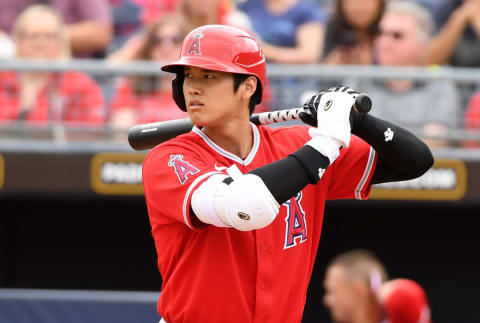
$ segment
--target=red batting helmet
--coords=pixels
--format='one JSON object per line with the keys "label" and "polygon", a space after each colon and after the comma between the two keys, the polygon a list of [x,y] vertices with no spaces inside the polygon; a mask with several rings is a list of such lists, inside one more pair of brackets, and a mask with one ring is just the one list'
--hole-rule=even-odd
{"label": "red batting helmet", "polygon": [[255,76],[258,80],[259,85],[252,99],[254,104],[260,104],[265,81],[266,69],[265,57],[257,41],[247,32],[235,27],[223,25],[204,25],[193,30],[188,34],[183,42],[180,59],[175,62],[162,66],[161,70],[169,72],[176,73],[177,76],[172,83],[173,95],[175,101],[182,111],[187,111],[183,91],[183,82],[184,78],[183,71],[183,66],[190,66],[223,72],[245,74]]}

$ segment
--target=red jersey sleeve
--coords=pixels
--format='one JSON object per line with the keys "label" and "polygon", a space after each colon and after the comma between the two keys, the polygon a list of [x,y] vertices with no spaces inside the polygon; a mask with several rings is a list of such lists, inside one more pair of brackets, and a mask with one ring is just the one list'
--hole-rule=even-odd
{"label": "red jersey sleeve", "polygon": [[156,224],[171,224],[181,222],[193,229],[198,229],[206,226],[194,219],[190,213],[190,204],[192,195],[195,189],[202,183],[212,175],[220,172],[211,169],[201,157],[190,147],[185,143],[174,142],[172,143],[168,142],[153,149],[146,157],[143,164],[142,177],[147,207],[151,221]]}
{"label": "red jersey sleeve", "polygon": [[364,141],[352,134],[350,146],[341,150],[341,154],[329,168],[330,173],[328,189],[327,199],[342,199],[346,198],[367,199],[371,190],[371,178],[375,170],[377,159],[377,155],[373,148]]}

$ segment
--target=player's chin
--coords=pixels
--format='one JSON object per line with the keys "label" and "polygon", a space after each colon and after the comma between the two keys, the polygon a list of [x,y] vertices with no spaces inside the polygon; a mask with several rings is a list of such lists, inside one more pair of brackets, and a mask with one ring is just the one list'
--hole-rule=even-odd
{"label": "player's chin", "polygon": [[200,111],[192,111],[188,110],[188,115],[190,120],[195,126],[200,127],[205,126],[207,123],[208,125],[208,119],[204,114],[199,112]]}

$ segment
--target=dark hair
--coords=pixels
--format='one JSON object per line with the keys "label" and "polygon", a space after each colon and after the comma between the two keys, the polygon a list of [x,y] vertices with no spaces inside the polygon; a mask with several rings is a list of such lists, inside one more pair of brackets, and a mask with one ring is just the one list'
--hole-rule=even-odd
{"label": "dark hair", "polygon": [[[335,46],[332,46],[334,42],[335,43],[338,41],[345,42],[347,45],[355,41],[354,28],[350,24],[346,18],[344,14],[343,8],[343,1],[338,0],[335,7],[334,12],[330,19],[328,23],[327,32],[327,38],[326,47],[331,46],[333,47],[331,48],[325,48],[325,55]],[[385,8],[386,4],[386,0],[379,0],[380,4],[379,12],[378,12],[376,17],[372,24],[368,28],[368,33],[371,37],[372,40],[378,32],[378,26]]]}
{"label": "dark hair", "polygon": [[[249,106],[249,111],[250,115],[252,115],[254,111],[256,105],[260,103],[261,102],[262,94],[261,84],[257,77],[257,88],[255,92],[251,98],[250,97]],[[238,90],[239,86],[249,77],[253,75],[245,74],[233,73],[234,87],[234,93]]]}
{"label": "dark hair", "polygon": [[[148,25],[143,41],[137,52],[134,54],[134,60],[144,61],[148,61],[152,60],[151,55],[152,48],[155,46],[155,37],[158,30],[164,26],[170,24],[178,24],[181,40],[188,34],[187,26],[182,16],[174,13],[173,14],[169,14],[155,20]],[[132,86],[135,93],[140,94],[152,93],[158,90],[161,82],[161,75],[134,76],[131,76]]]}

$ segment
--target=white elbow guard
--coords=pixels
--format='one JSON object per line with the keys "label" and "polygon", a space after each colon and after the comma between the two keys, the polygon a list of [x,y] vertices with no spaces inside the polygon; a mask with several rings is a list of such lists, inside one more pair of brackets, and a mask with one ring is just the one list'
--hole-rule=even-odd
{"label": "white elbow guard", "polygon": [[222,181],[228,176],[221,174],[216,174],[212,176],[206,181],[193,193],[191,205],[194,212],[201,221],[207,223],[220,227],[232,227],[242,231],[246,231],[264,228],[270,224],[275,218],[279,211],[280,206],[259,176],[252,174],[242,175],[236,166],[232,166],[227,171],[233,180],[229,185]]}

